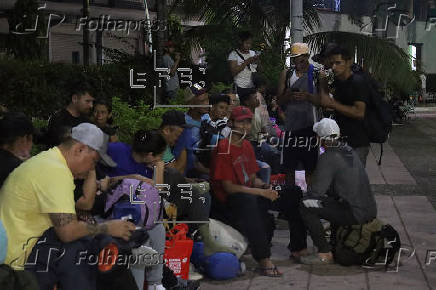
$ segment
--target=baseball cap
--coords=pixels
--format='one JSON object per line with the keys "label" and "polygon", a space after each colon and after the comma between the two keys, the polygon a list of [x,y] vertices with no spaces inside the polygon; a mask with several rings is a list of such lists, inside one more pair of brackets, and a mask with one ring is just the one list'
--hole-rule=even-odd
{"label": "baseball cap", "polygon": [[331,137],[332,135],[336,135],[336,138],[340,136],[340,129],[335,120],[328,118],[323,118],[322,120],[318,122],[313,125],[313,130],[319,137],[324,138]]}
{"label": "baseball cap", "polygon": [[289,56],[292,58],[297,57],[303,55],[310,54],[309,48],[308,44],[304,43],[295,43],[291,45],[290,51],[291,55]]}
{"label": "baseball cap", "polygon": [[188,103],[194,99],[194,98],[206,93],[207,92],[205,88],[203,88],[200,84],[196,83],[191,86],[186,88],[185,91],[185,102]]}
{"label": "baseball cap", "polygon": [[175,45],[172,41],[168,41],[165,43],[165,47],[174,47]]}
{"label": "baseball cap", "polygon": [[184,128],[186,126],[185,117],[184,113],[181,111],[173,110],[169,110],[162,115],[162,120],[161,127],[166,126],[176,126]]}
{"label": "baseball cap", "polygon": [[17,138],[22,136],[29,135],[36,135],[40,132],[33,126],[32,122],[24,113],[20,112],[7,112],[0,115],[0,132],[2,132],[0,139],[0,143],[4,143],[4,140]]}
{"label": "baseball cap", "polygon": [[236,106],[232,111],[231,115],[231,119],[236,120],[234,121],[239,121],[247,119],[251,119],[253,118],[253,114],[249,108],[244,106]]}
{"label": "baseball cap", "polygon": [[82,123],[77,126],[72,128],[71,137],[75,140],[90,147],[98,152],[101,158],[105,164],[111,167],[116,167],[117,165],[112,159],[106,152],[109,138],[105,138],[105,134],[98,127],[93,124],[89,123]]}

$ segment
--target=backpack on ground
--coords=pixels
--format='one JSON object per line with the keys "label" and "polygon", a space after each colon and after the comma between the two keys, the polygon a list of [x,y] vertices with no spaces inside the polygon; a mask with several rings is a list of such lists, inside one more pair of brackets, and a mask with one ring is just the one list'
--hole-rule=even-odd
{"label": "backpack on ground", "polygon": [[143,226],[147,229],[152,229],[155,225],[155,221],[161,220],[162,214],[161,198],[158,189],[144,182],[134,179],[124,179],[109,195],[108,193],[105,208],[105,217],[110,217],[117,219],[131,214],[134,224]]}
{"label": "backpack on ground", "polygon": [[381,151],[378,165],[381,165],[381,160],[383,153],[383,145],[387,140],[392,129],[392,124],[393,118],[391,105],[384,98],[384,94],[380,91],[380,87],[376,80],[369,74],[361,70],[353,69],[353,72],[363,78],[369,90],[369,97],[364,120],[364,125],[369,138],[370,142],[381,144]]}
{"label": "backpack on ground", "polygon": [[373,266],[377,264],[384,264],[386,270],[393,261],[395,256],[401,247],[401,241],[398,233],[390,224],[383,224],[379,219],[375,219],[368,223],[363,225],[342,226],[336,229],[334,244],[334,257],[336,262],[344,266],[358,265]]}

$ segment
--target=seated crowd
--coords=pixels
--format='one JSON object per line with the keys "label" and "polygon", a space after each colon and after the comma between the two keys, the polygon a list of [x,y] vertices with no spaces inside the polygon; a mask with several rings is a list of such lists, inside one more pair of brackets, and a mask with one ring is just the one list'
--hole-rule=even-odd
{"label": "seated crowd", "polygon": [[[205,88],[195,85],[185,90],[185,105],[196,105],[187,111],[171,110],[163,113],[161,126],[154,130],[138,130],[129,144],[118,141],[117,128],[112,125],[112,111],[110,102],[94,99],[91,88],[85,83],[75,84],[69,97],[70,103],[50,118],[45,140],[47,150],[31,157],[33,137],[39,134],[28,117],[21,113],[7,112],[0,117],[0,236],[7,237],[7,245],[0,247],[0,261],[19,271],[25,270],[32,273],[41,289],[97,289],[99,281],[97,266],[86,263],[76,264],[80,251],[90,251],[95,248],[95,240],[103,234],[128,241],[137,227],[131,220],[111,219],[105,214],[105,203],[108,192],[126,179],[135,179],[155,187],[169,185],[167,194],[162,195],[165,208],[176,207],[176,213],[165,212],[168,218],[198,222],[189,224],[189,235],[204,241],[204,255],[235,251],[217,243],[209,230],[208,218],[218,219],[236,229],[247,239],[252,257],[257,261],[259,274],[271,277],[281,277],[282,273],[270,258],[276,219],[270,210],[276,211],[288,222],[290,235],[289,244],[290,258],[305,264],[327,264],[333,262],[332,246],[326,238],[321,219],[329,221],[332,227],[367,223],[377,216],[376,205],[365,169],[365,139],[352,133],[365,106],[365,95],[350,73],[351,61],[347,52],[338,48],[332,52],[333,68],[340,89],[348,92],[350,86],[356,86],[356,100],[331,100],[326,91],[322,74],[314,77],[308,51],[302,43],[292,47],[295,70],[291,74],[283,73],[276,96],[268,95],[261,81],[252,88],[238,88],[238,95],[226,92],[210,96]],[[149,289],[198,289],[198,284],[175,277],[171,270],[161,262],[144,268],[134,267],[128,270],[132,289]],[[166,230],[161,220],[147,231],[149,238],[144,245],[163,255],[165,251]],[[307,191],[295,185],[295,170],[306,170]],[[286,185],[278,187],[271,185],[271,176],[284,172],[287,177]],[[179,184],[190,184],[192,189],[189,200],[183,196]],[[307,232],[318,252],[313,254],[307,248]],[[335,112],[338,122],[320,116],[329,110]],[[349,146],[342,136],[353,138]]]}

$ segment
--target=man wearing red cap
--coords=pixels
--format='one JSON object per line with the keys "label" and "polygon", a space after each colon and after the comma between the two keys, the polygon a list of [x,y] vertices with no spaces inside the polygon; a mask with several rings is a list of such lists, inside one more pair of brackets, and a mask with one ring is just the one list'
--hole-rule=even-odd
{"label": "man wearing red cap", "polygon": [[270,242],[273,234],[271,226],[267,223],[269,219],[267,210],[269,202],[275,200],[279,197],[277,191],[270,189],[270,186],[256,177],[256,172],[259,170],[251,143],[245,139],[251,128],[252,113],[247,107],[239,106],[234,108],[231,115],[232,133],[229,138],[222,139],[212,154],[211,169],[211,182],[216,204],[225,216],[220,218],[240,231],[248,239],[254,259],[259,263],[261,274],[273,277],[278,277],[282,275],[270,259]]}

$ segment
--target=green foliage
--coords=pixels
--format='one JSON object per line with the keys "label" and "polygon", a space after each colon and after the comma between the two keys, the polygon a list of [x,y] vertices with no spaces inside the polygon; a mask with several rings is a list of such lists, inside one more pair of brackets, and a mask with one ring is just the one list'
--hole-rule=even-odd
{"label": "green foliage", "polygon": [[[136,105],[140,100],[151,105],[153,98],[152,86],[157,83],[156,76],[153,70],[152,60],[144,58],[133,65],[129,62],[86,67],[68,64],[51,64],[36,62],[24,62],[17,60],[0,59],[0,102],[6,105],[9,109],[22,111],[30,116],[46,119],[54,112],[65,106],[71,100],[70,91],[78,80],[88,81],[93,89],[93,97],[110,99],[114,96],[118,96],[129,104]],[[131,89],[129,82],[129,69],[133,69],[135,74],[141,72],[147,73],[146,89]]]}
{"label": "green foliage", "polygon": [[[38,2],[35,0],[17,0],[13,9],[7,12],[6,16],[7,16],[10,32],[5,43],[7,53],[14,56],[15,58],[24,60],[41,59],[47,59],[48,38],[36,38],[46,35],[47,23],[47,19],[42,13],[38,13]],[[36,22],[36,32],[30,32],[24,30],[35,27]],[[13,30],[22,34],[17,34],[11,33]]]}
{"label": "green foliage", "polygon": [[220,94],[222,91],[227,90],[232,88],[232,85],[227,84],[220,82],[216,82],[218,83],[212,83],[212,85],[210,89],[209,90],[209,96],[212,95],[216,94]]}
{"label": "green foliage", "polygon": [[[118,130],[118,138],[123,142],[130,143],[134,134],[138,130],[142,129],[146,130],[159,128],[162,120],[162,115],[167,111],[175,108],[152,108],[152,106],[148,105],[141,101],[136,105],[132,106],[115,96],[112,100],[112,113],[114,120],[114,125],[119,127]],[[186,111],[184,108],[177,108],[175,110]]]}

